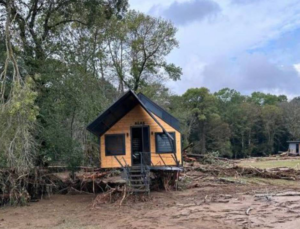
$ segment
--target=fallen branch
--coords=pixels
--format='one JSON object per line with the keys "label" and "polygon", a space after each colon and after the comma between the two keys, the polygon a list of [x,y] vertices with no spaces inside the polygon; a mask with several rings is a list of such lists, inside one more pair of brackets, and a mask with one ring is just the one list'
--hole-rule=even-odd
{"label": "fallen branch", "polygon": [[219,178],[219,182],[220,181],[228,183],[231,183],[244,184],[244,182],[237,180],[237,181],[225,178]]}
{"label": "fallen branch", "polygon": [[121,206],[126,196],[127,190],[126,186],[127,187],[125,184],[123,191],[123,198],[121,200],[119,205]]}
{"label": "fallen branch", "polygon": [[284,193],[280,193],[274,194],[276,193],[271,194],[273,193],[269,194],[271,193],[265,194],[256,194],[255,197],[263,197],[276,196],[280,197],[285,196],[300,196],[300,192],[286,192]]}
{"label": "fallen branch", "polygon": [[287,192],[283,193],[279,193],[275,195],[277,196],[300,196],[300,192]]}

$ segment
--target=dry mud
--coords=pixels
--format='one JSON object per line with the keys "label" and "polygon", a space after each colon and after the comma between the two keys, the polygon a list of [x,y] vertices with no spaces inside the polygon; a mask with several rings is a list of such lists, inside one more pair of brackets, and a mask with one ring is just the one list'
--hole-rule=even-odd
{"label": "dry mud", "polygon": [[197,188],[174,192],[152,192],[149,200],[145,202],[125,202],[123,206],[119,206],[118,202],[111,204],[104,204],[92,209],[92,202],[95,197],[94,195],[55,195],[35,203],[30,203],[29,206],[19,207],[8,207],[0,208],[0,228],[99,228],[103,229],[110,228],[188,228],[219,228],[223,229],[228,228],[298,228],[300,224],[300,196],[284,197],[280,197],[272,196],[259,198],[255,197],[255,193],[282,192],[288,190],[283,187],[261,187],[254,185],[245,185],[229,184],[209,182],[201,182]]}

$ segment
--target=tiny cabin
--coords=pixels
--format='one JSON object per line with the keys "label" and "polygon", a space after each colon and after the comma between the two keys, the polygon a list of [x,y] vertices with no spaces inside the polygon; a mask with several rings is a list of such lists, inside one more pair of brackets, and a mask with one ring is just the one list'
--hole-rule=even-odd
{"label": "tiny cabin", "polygon": [[179,121],[166,111],[141,93],[137,94],[130,90],[120,98],[91,123],[88,125],[87,130],[94,134],[99,138],[100,158],[100,168],[117,168],[137,166],[141,164],[145,164],[153,170],[180,170],[182,166],[181,139],[181,134],[179,128]]}
{"label": "tiny cabin", "polygon": [[289,145],[289,147],[288,152],[292,154],[298,154],[299,156],[299,152],[300,140],[296,140],[298,141],[288,141]]}

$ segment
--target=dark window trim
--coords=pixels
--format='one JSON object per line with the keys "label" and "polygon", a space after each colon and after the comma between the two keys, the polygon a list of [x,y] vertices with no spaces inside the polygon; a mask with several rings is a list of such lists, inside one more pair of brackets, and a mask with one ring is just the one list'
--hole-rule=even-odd
{"label": "dark window trim", "polygon": [[[126,145],[125,140],[126,142],[125,135],[126,134],[106,134],[104,135],[105,147],[105,156],[119,156],[126,155]],[[107,145],[106,136],[122,136],[123,138],[123,146],[124,150],[122,154],[113,155],[107,154]]]}
{"label": "dark window trim", "polygon": [[164,134],[164,132],[155,132],[155,144],[156,154],[169,154],[176,153],[176,132],[174,131],[172,132],[168,132],[169,134],[173,134],[174,132],[174,151],[172,152],[159,152],[158,150],[157,135],[160,134]]}

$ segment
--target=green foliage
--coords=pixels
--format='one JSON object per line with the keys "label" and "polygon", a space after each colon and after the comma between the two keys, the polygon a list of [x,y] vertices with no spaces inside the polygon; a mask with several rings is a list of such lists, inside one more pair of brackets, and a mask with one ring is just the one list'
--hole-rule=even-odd
{"label": "green foliage", "polygon": [[[16,1],[12,0],[6,5],[0,1],[0,12],[4,12],[14,25],[8,27],[14,35],[12,39],[13,49],[16,54],[22,79],[28,75],[25,86],[12,83],[14,79],[10,64],[7,69],[4,97],[6,104],[1,108],[0,133],[1,133],[0,162],[3,166],[12,166],[12,159],[30,161],[30,165],[48,163],[59,163],[68,165],[72,168],[83,163],[93,163],[93,160],[98,161],[94,156],[97,150],[94,146],[98,141],[87,133],[85,129],[87,124],[91,121],[114,100],[117,94],[112,82],[105,78],[105,74],[98,74],[98,59],[105,55],[94,44],[99,41],[97,34],[103,34],[104,23],[113,17],[122,18],[128,5],[126,0],[109,1],[95,0],[81,1],[77,0],[55,1]],[[6,52],[5,42],[0,42],[0,67],[1,73]],[[5,33],[0,24],[0,41],[4,40]],[[35,81],[35,88],[29,85]]]}
{"label": "green foliage", "polygon": [[183,108],[189,110],[188,119],[187,118],[188,126],[188,138],[190,142],[194,142],[194,147],[193,149],[195,153],[206,153],[209,149],[209,151],[214,150],[218,151],[224,156],[231,156],[229,137],[230,137],[230,132],[228,124],[224,123],[220,116],[218,109],[217,102],[217,97],[210,93],[208,89],[204,88],[191,88],[193,89],[188,89],[186,93],[182,96],[184,101]]}
{"label": "green foliage", "polygon": [[10,92],[10,98],[1,104],[0,111],[0,146],[1,144],[0,153],[0,162],[2,166],[7,166],[15,168],[19,170],[26,170],[33,166],[36,149],[36,142],[34,136],[36,128],[36,117],[39,112],[39,108],[34,104],[38,94],[34,91],[34,85],[32,79],[27,77],[24,84],[15,83]]}
{"label": "green foliage", "polygon": [[[47,74],[47,89],[40,101],[41,113],[39,117],[39,121],[44,128],[40,136],[40,141],[42,142],[41,155],[49,161],[49,159],[52,163],[59,162],[62,164],[74,164],[91,163],[90,158],[98,163],[98,151],[95,152],[96,148],[91,151],[91,144],[98,143],[94,138],[86,133],[85,126],[101,113],[105,108],[109,106],[116,95],[116,91],[113,86],[103,79],[99,79],[89,73],[83,72],[81,68],[76,66],[69,70],[62,65],[60,71],[65,71],[63,80],[57,74]],[[80,153],[85,159],[79,157]],[[94,154],[97,154],[97,158],[95,158]]]}
{"label": "green foliage", "polygon": [[12,99],[9,102],[9,106],[7,106],[7,111],[9,116],[19,116],[20,119],[28,119],[28,121],[33,122],[36,120],[36,116],[38,115],[38,111],[39,109],[35,104],[35,100],[37,97],[37,92],[33,91],[33,82],[31,78],[27,77],[26,79],[25,86],[23,86],[20,84],[16,84],[12,90],[11,92],[13,95]]}
{"label": "green foliage", "polygon": [[108,66],[115,75],[118,76],[119,86],[119,91],[124,91],[124,87],[132,89],[136,91],[144,85],[152,84],[165,79],[179,80],[182,73],[181,68],[171,63],[166,63],[166,56],[175,48],[179,46],[175,36],[177,29],[169,22],[160,18],[155,18],[133,10],[130,10],[125,16],[123,20],[120,20],[116,17],[111,20],[107,23],[107,28],[104,43],[108,47],[103,49],[104,52],[108,53],[107,60]]}
{"label": "green foliage", "polygon": [[288,140],[299,140],[300,138],[300,102],[299,97],[297,98],[295,98],[289,102],[281,103],[280,106],[282,108],[284,121],[284,127],[288,130],[290,134],[290,139]]}
{"label": "green foliage", "polygon": [[193,88],[188,90],[181,96],[174,96],[170,97],[170,110],[181,122],[184,145],[194,142],[193,153],[219,152],[220,156],[238,158],[243,157],[269,155],[287,149],[287,145],[286,141],[291,137],[298,139],[300,126],[299,115],[300,103],[296,99],[288,103],[286,97],[256,92],[249,96],[245,96],[232,89],[225,88],[213,94],[206,88]]}
{"label": "green foliage", "polygon": [[285,102],[287,101],[287,97],[284,95],[280,95],[278,96],[269,94],[265,94],[261,92],[254,92],[250,95],[252,96],[249,98],[250,101],[258,105],[276,105],[281,102]]}

